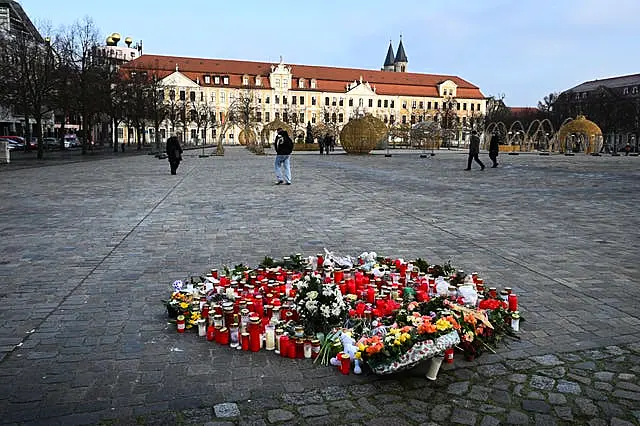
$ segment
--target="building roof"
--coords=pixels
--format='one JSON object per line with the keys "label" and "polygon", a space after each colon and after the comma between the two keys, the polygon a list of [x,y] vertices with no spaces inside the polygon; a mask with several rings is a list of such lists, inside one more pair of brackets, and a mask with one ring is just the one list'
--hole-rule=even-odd
{"label": "building roof", "polygon": [[408,60],[403,46],[402,39],[400,39],[398,50],[396,54],[395,61],[396,62],[408,62]]}
{"label": "building roof", "polygon": [[517,116],[521,116],[525,115],[534,114],[538,112],[538,109],[535,107],[509,107],[510,112],[514,115]]}
{"label": "building roof", "polygon": [[15,34],[20,32],[29,35],[39,42],[44,42],[43,38],[26,13],[19,3],[13,0],[0,0],[0,7],[7,7],[10,12],[10,33]]}
{"label": "building roof", "polygon": [[640,85],[640,74],[633,74],[629,75],[621,76],[593,80],[582,83],[566,91],[579,92],[587,92],[592,91],[602,86],[609,88],[616,88],[634,86]]}
{"label": "building roof", "polygon": [[[400,73],[350,68],[287,64],[291,69],[293,80],[292,89],[344,93],[348,84],[361,80],[367,82],[381,95],[394,95],[438,97],[438,84],[446,80],[452,80],[458,87],[458,98],[485,99],[478,87],[457,76],[414,73]],[[122,69],[142,69],[157,73],[158,77],[163,78],[175,72],[177,66],[179,71],[193,81],[198,81],[201,86],[216,86],[212,79],[211,84],[204,84],[204,75],[229,77],[228,87],[242,87],[242,76],[248,76],[253,79],[256,75],[262,77],[261,87],[269,88],[269,75],[275,63],[220,59],[196,58],[145,54],[124,65]],[[303,89],[298,88],[298,79],[305,79],[306,83]],[[310,89],[309,81],[316,79],[316,89]]]}
{"label": "building roof", "polygon": [[388,50],[384,64],[385,68],[387,66],[393,66],[394,64],[394,53],[392,45],[392,42],[390,41],[389,49]]}

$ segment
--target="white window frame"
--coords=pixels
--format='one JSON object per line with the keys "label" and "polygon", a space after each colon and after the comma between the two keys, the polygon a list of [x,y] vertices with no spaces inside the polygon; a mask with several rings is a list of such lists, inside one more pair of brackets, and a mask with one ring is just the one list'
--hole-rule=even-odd
{"label": "white window frame", "polygon": [[205,84],[210,84],[211,80],[210,76],[206,75],[205,77],[204,75],[204,80]]}
{"label": "white window frame", "polygon": [[249,85],[249,77],[247,76],[243,76],[243,85],[245,86]]}
{"label": "white window frame", "polygon": [[262,84],[261,85],[261,80],[262,80],[260,76],[256,76],[256,86],[261,86]]}
{"label": "white window frame", "polygon": [[214,79],[214,83],[216,84],[220,84],[220,78],[219,76],[215,76]]}
{"label": "white window frame", "polygon": [[317,87],[317,83],[316,79],[312,79],[311,82],[311,88],[314,89]]}
{"label": "white window frame", "polygon": [[228,85],[229,83],[229,78],[230,77],[227,76],[223,77],[223,83],[224,85]]}

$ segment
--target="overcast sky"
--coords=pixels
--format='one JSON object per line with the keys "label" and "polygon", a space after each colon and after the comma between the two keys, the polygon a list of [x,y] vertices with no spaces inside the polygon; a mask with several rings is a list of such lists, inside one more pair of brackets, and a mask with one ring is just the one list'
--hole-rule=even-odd
{"label": "overcast sky", "polygon": [[90,0],[18,0],[37,27],[43,27],[47,24],[55,29],[90,16],[105,38],[114,31],[142,42],[146,53],[199,57],[277,62],[281,54],[287,63],[381,69],[391,39],[396,50],[401,33],[411,72],[457,75],[480,87],[485,96],[504,94],[509,106],[533,106],[548,93],[564,90],[587,80],[640,72],[639,40],[640,0],[409,0],[395,2],[374,0],[358,2],[331,0],[314,1],[256,0],[233,1],[207,0],[172,1],[154,0],[104,1]]}

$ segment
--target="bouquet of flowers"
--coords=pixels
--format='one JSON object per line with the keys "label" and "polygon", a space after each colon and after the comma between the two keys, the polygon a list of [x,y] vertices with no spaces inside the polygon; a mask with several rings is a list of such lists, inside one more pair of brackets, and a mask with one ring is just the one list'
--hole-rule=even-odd
{"label": "bouquet of flowers", "polygon": [[315,274],[308,274],[292,283],[296,289],[294,301],[296,310],[298,313],[301,321],[305,326],[305,333],[312,335],[320,332],[326,333],[333,328],[342,325],[347,317],[348,307],[338,286],[333,283],[324,283],[321,277]]}

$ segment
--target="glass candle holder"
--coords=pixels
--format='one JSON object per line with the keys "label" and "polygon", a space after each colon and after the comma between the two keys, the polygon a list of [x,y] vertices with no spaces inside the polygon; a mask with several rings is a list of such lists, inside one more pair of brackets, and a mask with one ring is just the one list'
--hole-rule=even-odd
{"label": "glass candle holder", "polygon": [[349,354],[343,352],[340,356],[340,370],[343,375],[348,375],[350,371],[351,365],[351,360]]}
{"label": "glass candle holder", "polygon": [[230,345],[232,348],[236,348],[239,346],[240,342],[239,327],[238,323],[233,323],[230,328],[229,330],[230,336]]}
{"label": "glass candle holder", "polygon": [[176,322],[177,326],[177,332],[180,333],[184,333],[186,328],[185,319],[184,315],[179,315],[177,318]]}
{"label": "glass candle holder", "polygon": [[198,335],[201,337],[205,337],[207,334],[206,320],[201,318],[197,320],[198,330]]}
{"label": "glass candle holder", "polygon": [[272,324],[267,324],[265,327],[265,349],[269,351],[275,350],[276,345],[275,340],[275,326]]}
{"label": "glass candle holder", "polygon": [[311,359],[312,357],[312,345],[310,340],[305,340],[303,349],[304,351],[304,358],[307,359]]}

